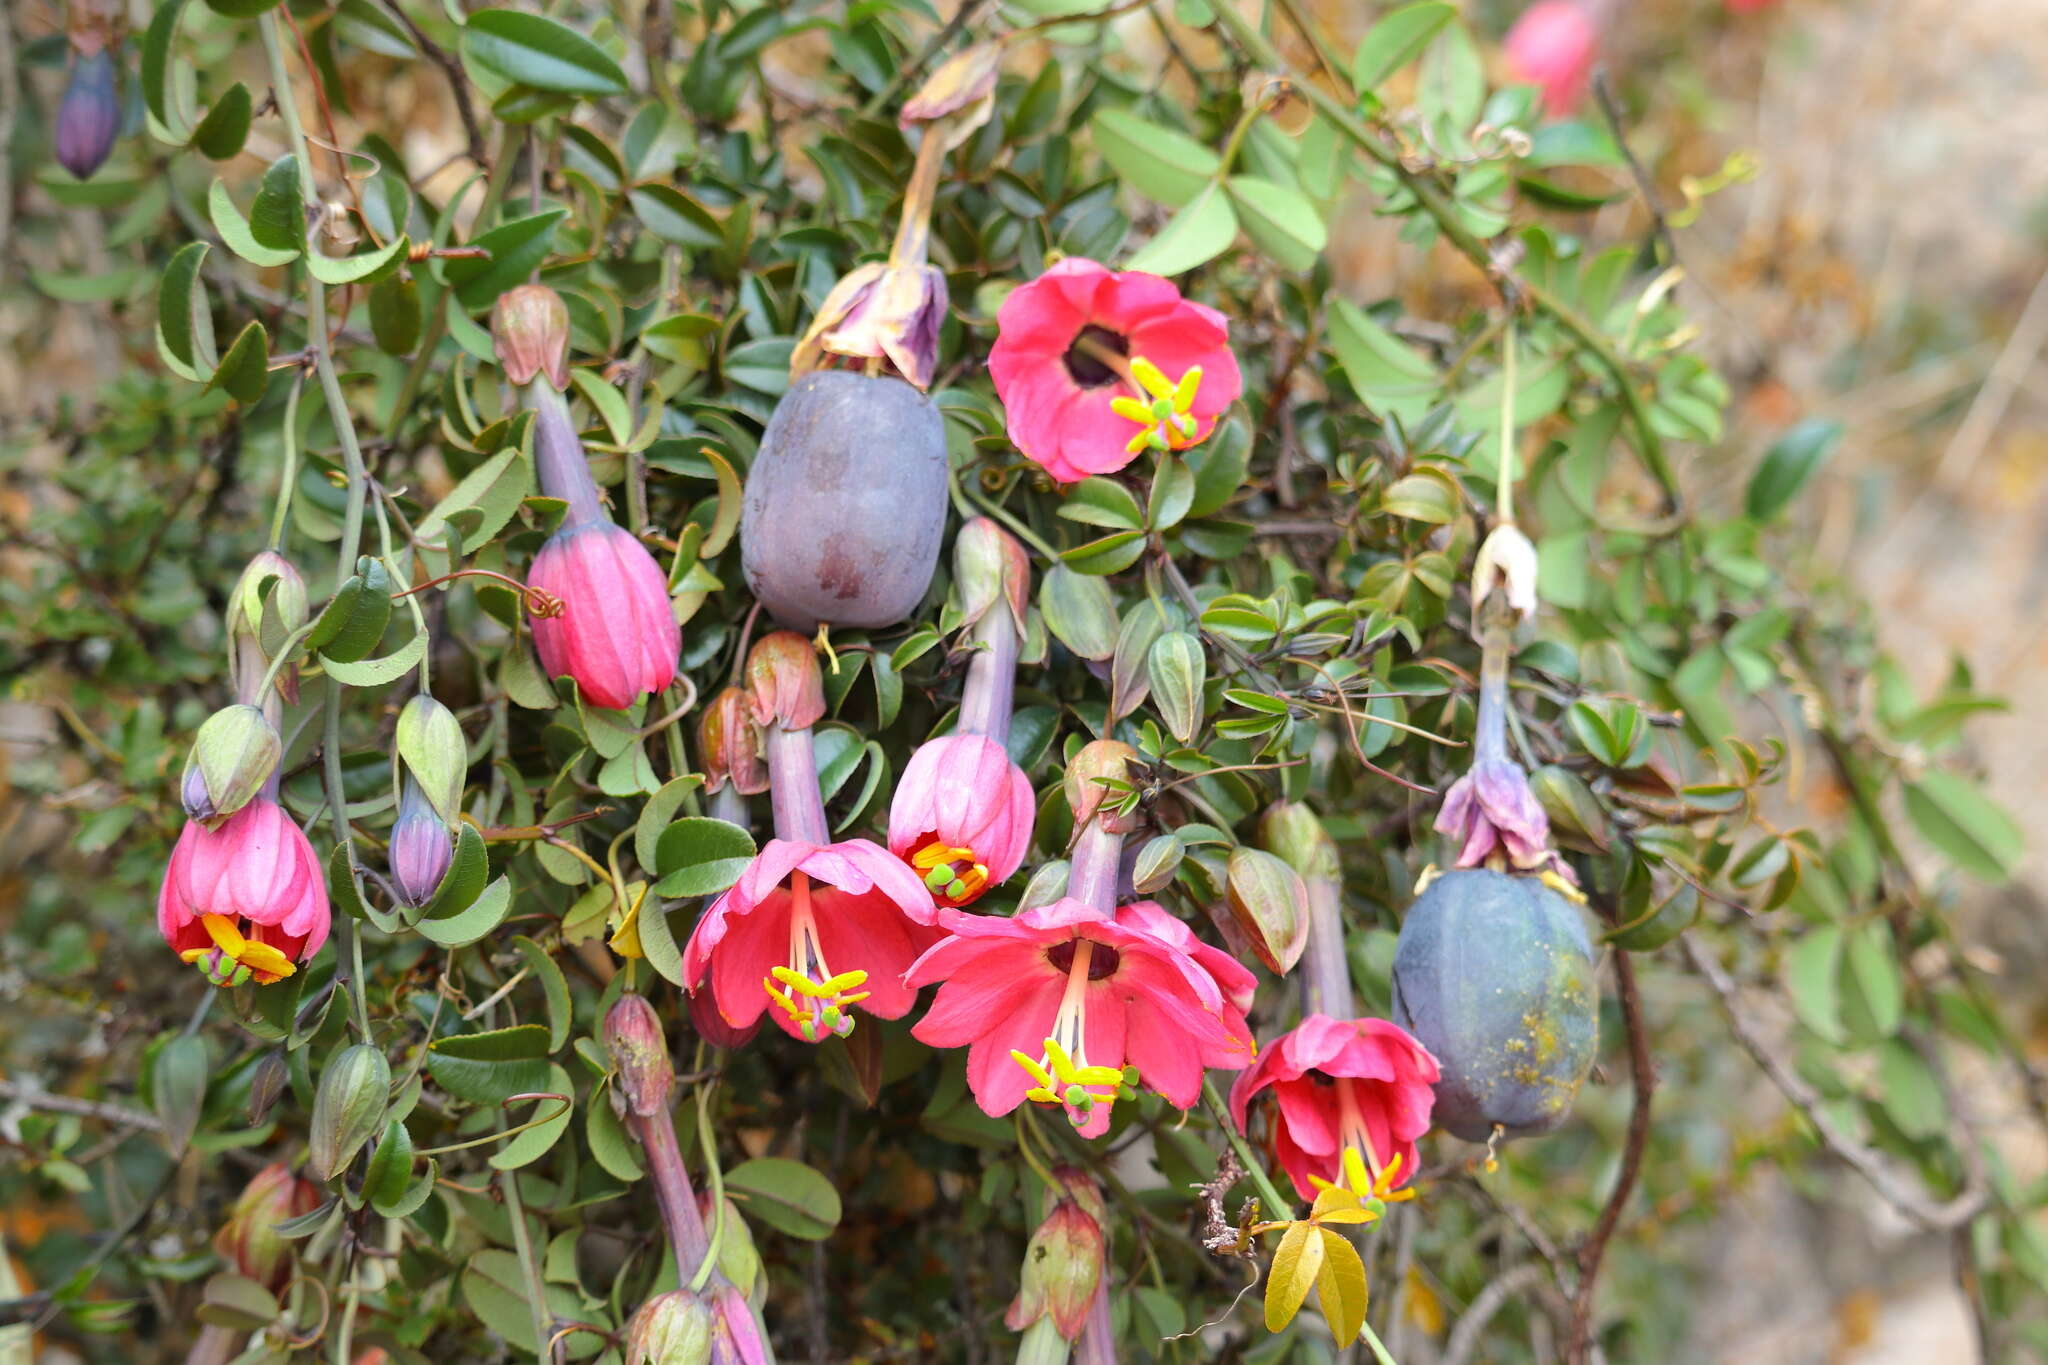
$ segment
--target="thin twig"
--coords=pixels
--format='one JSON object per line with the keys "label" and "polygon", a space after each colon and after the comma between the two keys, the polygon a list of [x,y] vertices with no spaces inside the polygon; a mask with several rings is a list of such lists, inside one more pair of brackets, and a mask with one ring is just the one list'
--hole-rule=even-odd
{"label": "thin twig", "polygon": [[111,1102],[87,1100],[49,1092],[39,1088],[0,1078],[0,1099],[21,1104],[38,1111],[90,1118],[145,1131],[162,1132],[163,1122],[153,1114]]}
{"label": "thin twig", "polygon": [[1544,1267],[1537,1261],[1524,1261],[1488,1283],[1456,1321],[1448,1338],[1441,1365],[1464,1365],[1471,1357],[1485,1329],[1495,1315],[1513,1298],[1537,1287],[1546,1274]]}
{"label": "thin twig", "polygon": [[1633,1103],[1622,1161],[1614,1186],[1588,1238],[1578,1251],[1579,1281],[1572,1307],[1566,1359],[1576,1365],[1584,1365],[1587,1358],[1594,1295],[1606,1249],[1639,1178],[1650,1130],[1651,1108],[1656,1081],[1640,997],[1630,953],[1618,949],[1612,958],[1619,1000],[1628,1038],[1633,1094]]}

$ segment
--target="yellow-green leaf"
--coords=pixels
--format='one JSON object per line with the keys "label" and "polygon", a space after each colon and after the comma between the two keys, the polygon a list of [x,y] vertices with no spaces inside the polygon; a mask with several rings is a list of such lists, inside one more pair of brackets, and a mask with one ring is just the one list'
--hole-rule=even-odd
{"label": "yellow-green leaf", "polygon": [[1318,1229],[1308,1222],[1294,1222],[1283,1236],[1269,1271],[1265,1302],[1265,1323],[1270,1332],[1279,1332],[1289,1324],[1299,1310],[1310,1288],[1315,1284],[1326,1254],[1326,1246]]}
{"label": "yellow-green leaf", "polygon": [[1365,1323],[1369,1298],[1367,1276],[1358,1252],[1349,1241],[1336,1232],[1318,1229],[1318,1237],[1323,1254],[1316,1282],[1321,1309],[1339,1346],[1355,1341]]}

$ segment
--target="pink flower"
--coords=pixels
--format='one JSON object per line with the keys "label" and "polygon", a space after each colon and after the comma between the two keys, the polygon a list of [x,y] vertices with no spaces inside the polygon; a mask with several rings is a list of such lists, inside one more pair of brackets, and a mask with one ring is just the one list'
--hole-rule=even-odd
{"label": "pink flower", "polygon": [[1183,299],[1172,282],[1144,272],[1113,272],[1093,260],[1070,256],[1012,292],[998,310],[999,333],[988,366],[1006,411],[1010,440],[1062,484],[1123,468],[1144,446],[1153,426],[1112,410],[1117,399],[1151,405],[1157,396],[1138,380],[1141,359],[1173,386],[1184,386],[1191,371],[1200,371],[1190,402],[1171,405],[1187,426],[1160,427],[1168,444],[1178,449],[1207,438],[1218,416],[1238,398],[1242,385],[1238,364],[1227,344],[1227,319],[1215,309]]}
{"label": "pink flower", "polygon": [[593,519],[563,527],[539,550],[528,576],[529,584],[560,599],[561,614],[533,619],[533,633],[543,669],[550,677],[569,676],[575,680],[586,702],[607,709],[626,709],[643,695],[662,691],[675,677],[680,650],[680,631],[671,609],[666,576],[640,541],[601,515]]}
{"label": "pink flower", "polygon": [[822,845],[777,837],[765,845],[735,883],[712,904],[696,925],[683,956],[684,975],[693,994],[708,984],[720,1018],[735,1031],[752,1028],[772,1001],[778,1006],[775,1020],[789,1035],[811,1042],[852,1031],[852,1005],[877,1018],[901,1018],[913,1005],[916,991],[902,980],[907,969],[939,935],[932,925],[937,913],[923,884],[906,865],[869,841],[857,839]]}
{"label": "pink flower", "polygon": [[1593,16],[1575,0],[1540,0],[1523,12],[1503,40],[1508,66],[1513,78],[1540,86],[1545,110],[1553,116],[1569,114],[1582,98],[1597,55],[1599,33]]}
{"label": "pink flower", "polygon": [[1249,1064],[1256,1049],[1251,1037],[1226,1019],[1230,1007],[1213,977],[1187,953],[1151,933],[1116,922],[1071,897],[1005,919],[948,911],[941,918],[952,935],[926,952],[904,978],[909,986],[944,983],[912,1035],[935,1048],[968,1046],[967,1081],[982,1109],[994,1117],[1010,1113],[1025,1099],[1061,1104],[1083,1137],[1103,1134],[1126,1065],[1135,1066],[1140,1082],[1184,1110],[1200,1096],[1204,1065],[1237,1069]]}
{"label": "pink flower", "polygon": [[1250,1036],[1244,1017],[1251,1007],[1257,986],[1257,976],[1229,953],[1202,941],[1187,924],[1153,901],[1136,901],[1118,907],[1113,918],[1119,925],[1152,935],[1191,957],[1216,982],[1225,1002],[1224,1018],[1234,1036]]}
{"label": "pink flower", "polygon": [[159,896],[158,925],[164,938],[186,963],[196,964],[215,985],[233,985],[252,979],[264,985],[288,976],[322,947],[331,925],[323,871],[306,836],[272,795],[262,794],[227,818],[216,831],[195,820],[185,827],[171,855]]}
{"label": "pink flower", "polygon": [[998,741],[978,734],[955,734],[928,741],[914,753],[896,789],[891,805],[888,840],[890,852],[911,864],[940,906],[959,907],[975,901],[989,886],[1005,882],[1020,866],[1032,836],[1036,801],[1029,781]]}
{"label": "pink flower", "polygon": [[1238,1130],[1245,1132],[1249,1104],[1261,1091],[1272,1088],[1278,1103],[1271,1132],[1276,1155],[1305,1200],[1327,1185],[1346,1184],[1363,1197],[1384,1197],[1413,1177],[1417,1166],[1415,1141],[1428,1130],[1438,1063],[1413,1037],[1392,1022],[1368,1018],[1340,1020],[1310,1013],[1299,1026],[1270,1045],[1255,1066],[1238,1077],[1229,1100]]}

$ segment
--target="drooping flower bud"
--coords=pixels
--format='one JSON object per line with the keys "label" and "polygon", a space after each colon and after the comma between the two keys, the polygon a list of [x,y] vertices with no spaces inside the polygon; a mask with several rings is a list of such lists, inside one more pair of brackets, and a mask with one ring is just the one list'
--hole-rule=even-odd
{"label": "drooping flower bud", "polygon": [[656,1295],[641,1306],[628,1325],[623,1365],[703,1365],[711,1359],[716,1315],[704,1298],[685,1289]]}
{"label": "drooping flower bud", "polygon": [[[261,551],[249,561],[230,595],[224,621],[229,640],[230,674],[239,699],[260,703],[263,699],[253,695],[273,655],[310,619],[306,584],[292,563],[274,550]],[[274,683],[277,695],[289,703],[297,700],[298,682],[296,665],[281,669]]]}
{"label": "drooping flower bud", "polygon": [[1292,969],[1305,947],[1310,924],[1306,889],[1300,876],[1285,861],[1262,850],[1239,846],[1228,857],[1224,898],[1230,914],[1230,924],[1221,926],[1241,949],[1250,952],[1271,971],[1282,976]]}
{"label": "drooping flower bud", "polygon": [[282,742],[274,726],[258,706],[236,703],[217,712],[201,725],[187,760],[181,785],[181,797],[187,816],[216,829],[225,818],[249,804],[275,772],[282,754]]}
{"label": "drooping flower bud", "polygon": [[1137,756],[1128,745],[1112,740],[1097,740],[1083,747],[1068,764],[1064,781],[1064,793],[1078,827],[1096,817],[1104,829],[1117,833],[1128,833],[1136,824],[1135,813],[1119,814],[1113,811],[1127,793],[1104,783],[1130,784],[1131,778],[1126,765]]}
{"label": "drooping flower bud", "polygon": [[808,730],[826,714],[822,676],[811,642],[793,631],[773,631],[754,644],[749,654],[746,667],[747,686],[754,720],[761,725],[777,725],[786,731]]}
{"label": "drooping flower bud", "polygon": [[412,698],[400,712],[395,733],[395,749],[399,765],[418,784],[427,802],[446,824],[452,825],[460,818],[461,797],[468,769],[468,752],[461,726],[453,712],[424,692]]}
{"label": "drooping flower bud", "polygon": [[415,909],[424,906],[434,898],[453,861],[454,843],[448,826],[432,806],[421,785],[409,775],[402,779],[402,795],[389,840],[389,868],[393,885],[401,901]]}
{"label": "drooping flower bud", "polygon": [[504,292],[493,306],[491,328],[494,351],[510,382],[523,387],[542,375],[558,391],[568,387],[567,355],[570,324],[566,305],[557,292],[542,284],[524,284]]}
{"label": "drooping flower bud", "polygon": [[716,793],[730,783],[734,790],[745,795],[757,795],[769,789],[768,771],[763,757],[761,738],[753,718],[748,693],[738,686],[729,686],[720,691],[703,710],[698,721],[699,761],[704,773],[706,794]]}
{"label": "drooping flower bud", "polygon": [[792,378],[822,368],[827,355],[888,362],[910,383],[921,390],[929,388],[936,370],[939,335],[950,301],[945,274],[932,265],[872,262],[860,266],[837,281],[791,354]]}
{"label": "drooping flower bud", "polygon": [[648,1117],[667,1112],[672,1096],[675,1074],[663,1028],[650,1002],[636,994],[624,994],[611,1008],[604,1019],[603,1040],[619,1073],[612,1093],[631,1115]]}
{"label": "drooping flower bud", "polygon": [[1028,554],[1018,540],[989,517],[974,517],[962,525],[955,538],[953,560],[954,581],[965,625],[977,623],[998,601],[1007,605],[1010,619],[1020,635],[1024,631],[1029,599],[1031,568]]}
{"label": "drooping flower bud", "polygon": [[939,66],[899,112],[899,125],[906,128],[917,122],[929,122],[967,110],[964,132],[971,132],[986,122],[991,115],[1002,49],[996,42],[969,46]]}
{"label": "drooping flower bud", "polygon": [[290,1243],[278,1233],[279,1225],[311,1211],[322,1202],[318,1185],[297,1176],[283,1163],[271,1163],[250,1178],[214,1239],[215,1251],[241,1275],[276,1293],[288,1277],[291,1255]]}
{"label": "drooping flower bud", "polygon": [[1476,555],[1472,588],[1473,618],[1476,626],[1481,616],[1481,607],[1490,592],[1499,591],[1518,619],[1526,619],[1535,613],[1537,606],[1538,557],[1535,547],[1513,522],[1505,522],[1492,529]]}
{"label": "drooping flower bud", "polygon": [[326,1182],[345,1169],[365,1144],[383,1130],[390,1089],[390,1069],[383,1052],[370,1044],[354,1044],[337,1053],[323,1070],[315,1098],[308,1136],[308,1169],[317,1180]]}
{"label": "drooping flower bud", "polygon": [[1099,1192],[1086,1177],[1068,1167],[1054,1171],[1062,1186],[1047,1193],[1051,1208],[1027,1244],[1019,1292],[1003,1318],[1011,1330],[1024,1331],[1049,1314],[1061,1338],[1071,1343],[1081,1335],[1105,1269],[1104,1210]]}
{"label": "drooping flower bud", "polygon": [[58,162],[78,180],[89,179],[106,161],[119,134],[120,110],[112,52],[104,50],[74,58],[55,124],[55,154]]}

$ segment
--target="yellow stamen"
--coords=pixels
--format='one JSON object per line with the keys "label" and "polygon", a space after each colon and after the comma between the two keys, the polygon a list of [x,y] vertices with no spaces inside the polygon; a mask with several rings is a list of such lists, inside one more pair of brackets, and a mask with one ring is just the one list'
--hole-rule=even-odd
{"label": "yellow stamen", "polygon": [[1126,450],[1134,454],[1148,447],[1164,452],[1181,450],[1195,443],[1201,428],[1190,409],[1199,389],[1202,371],[1200,366],[1191,367],[1178,381],[1171,380],[1152,362],[1140,355],[1130,358],[1128,380],[1141,391],[1138,395],[1119,395],[1110,401],[1113,414],[1138,425],[1138,430],[1127,443]]}
{"label": "yellow stamen", "polygon": [[247,978],[224,966],[227,962],[244,969],[260,984],[268,984],[295,974],[295,964],[279,949],[273,945],[244,937],[235,918],[207,912],[199,918],[214,947],[183,950],[179,957],[189,965],[199,965],[210,980],[222,985],[234,984]]}
{"label": "yellow stamen", "polygon": [[858,969],[833,974],[826,963],[814,915],[809,877],[800,871],[792,873],[791,893],[792,899],[788,964],[774,966],[761,984],[770,1001],[786,1015],[805,1039],[815,1042],[829,1034],[844,1037],[852,1031],[851,1006],[870,997],[871,993],[856,989],[868,980],[868,972]]}

